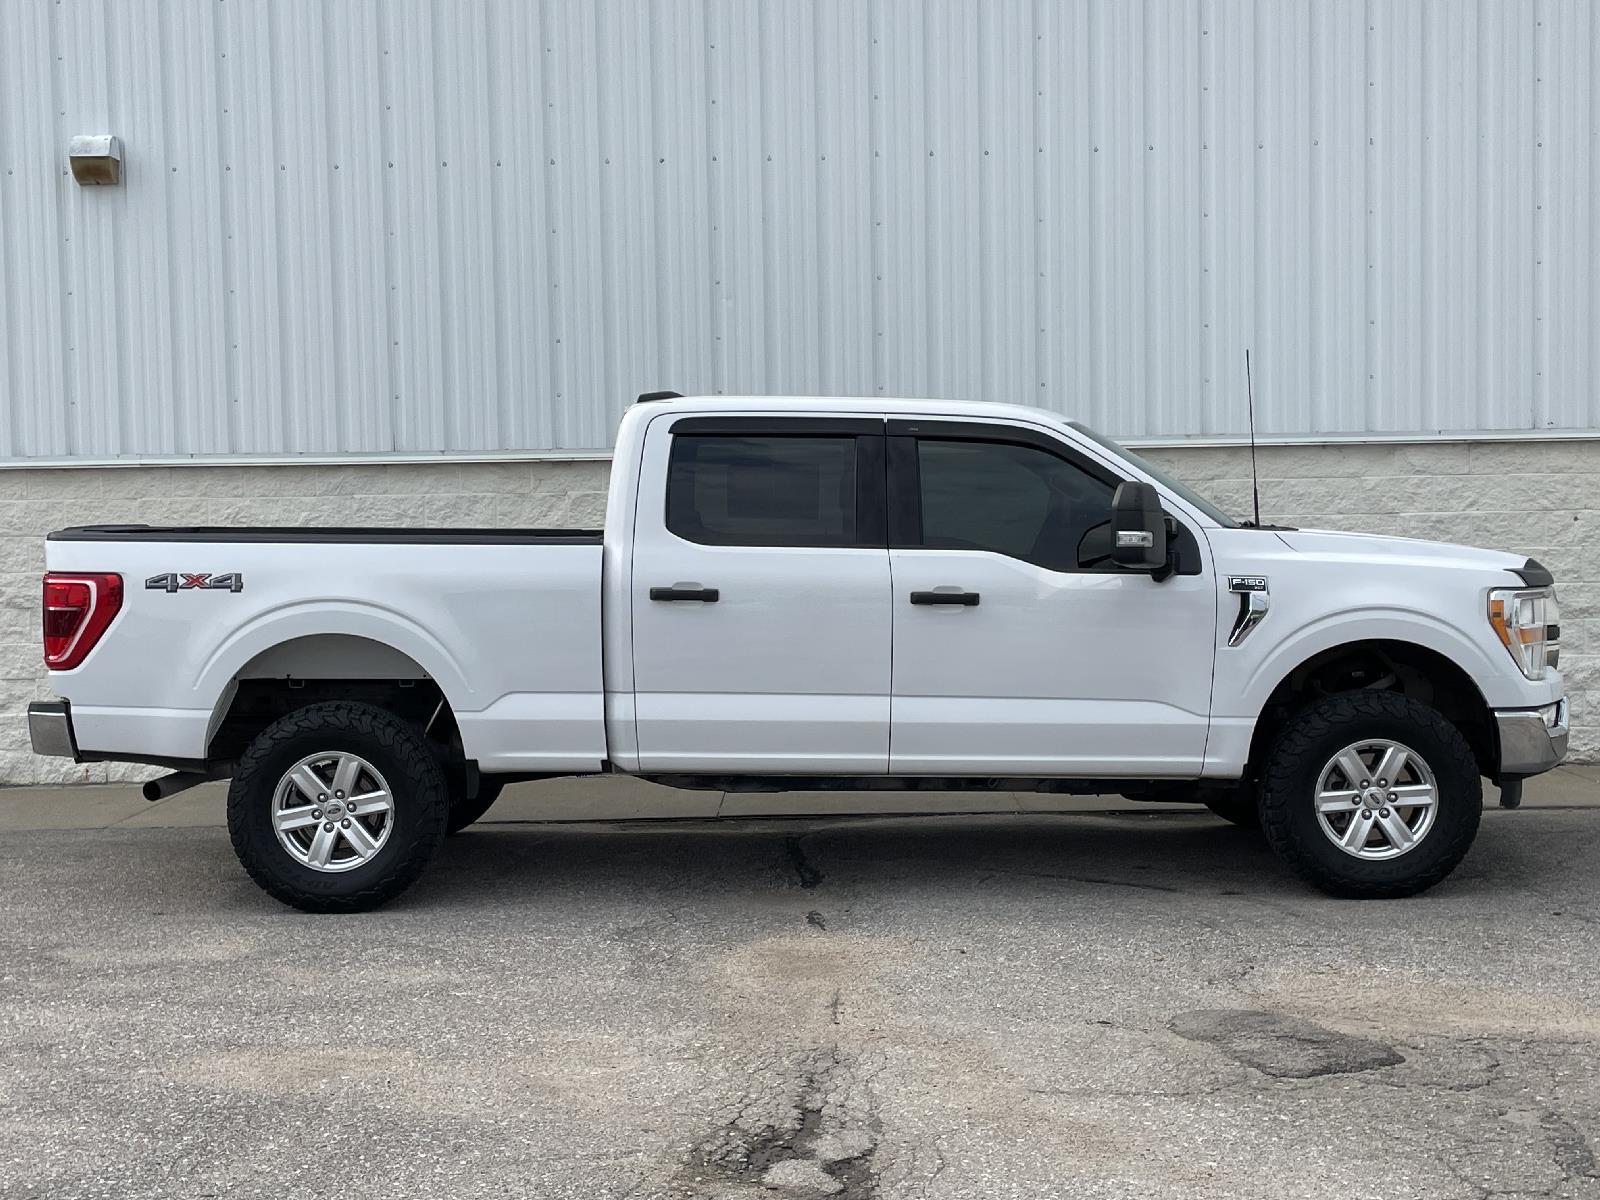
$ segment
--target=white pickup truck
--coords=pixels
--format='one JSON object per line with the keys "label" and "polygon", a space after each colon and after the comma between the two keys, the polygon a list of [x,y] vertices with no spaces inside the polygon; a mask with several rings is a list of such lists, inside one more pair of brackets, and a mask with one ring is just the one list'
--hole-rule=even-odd
{"label": "white pickup truck", "polygon": [[45,654],[57,700],[29,707],[33,749],[42,754],[164,765],[177,773],[145,785],[153,798],[208,778],[230,777],[228,827],[243,867],[273,896],[307,910],[372,908],[410,885],[446,834],[480,817],[507,781],[618,771],[677,786],[724,789],[1021,789],[1194,800],[1239,823],[1259,823],[1290,868],[1336,895],[1392,898],[1439,882],[1467,852],[1480,821],[1484,775],[1514,807],[1522,779],[1559,763],[1568,740],[1552,577],[1535,560],[1423,541],[1244,525],[1109,439],[1043,411],[990,404],[859,399],[693,398],[648,394],[620,422],[604,530],[77,527],[50,535],[43,597]]}

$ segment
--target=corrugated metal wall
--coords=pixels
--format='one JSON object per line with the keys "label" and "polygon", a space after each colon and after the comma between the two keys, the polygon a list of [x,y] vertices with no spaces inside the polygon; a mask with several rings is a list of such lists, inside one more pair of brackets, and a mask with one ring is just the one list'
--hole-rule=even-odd
{"label": "corrugated metal wall", "polygon": [[[1,457],[492,450],[603,447],[618,413],[637,390],[930,394],[1044,403],[1125,435],[1218,435],[1244,430],[1243,349],[1254,347],[1260,429],[1269,434],[1594,429],[1600,422],[1593,356],[1600,336],[1597,7],[1581,0],[1211,0],[809,3],[387,0],[8,0],[0,9]],[[69,136],[116,132],[125,141],[125,185],[80,189],[65,171]]]}

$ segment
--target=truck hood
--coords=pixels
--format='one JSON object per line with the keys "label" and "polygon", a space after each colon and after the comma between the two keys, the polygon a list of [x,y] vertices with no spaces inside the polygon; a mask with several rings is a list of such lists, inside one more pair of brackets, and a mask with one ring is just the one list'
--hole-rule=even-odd
{"label": "truck hood", "polygon": [[1369,562],[1379,557],[1400,563],[1428,566],[1507,571],[1515,571],[1529,561],[1525,556],[1455,544],[1381,535],[1321,530],[1280,531],[1277,536],[1294,551],[1327,559],[1345,559]]}

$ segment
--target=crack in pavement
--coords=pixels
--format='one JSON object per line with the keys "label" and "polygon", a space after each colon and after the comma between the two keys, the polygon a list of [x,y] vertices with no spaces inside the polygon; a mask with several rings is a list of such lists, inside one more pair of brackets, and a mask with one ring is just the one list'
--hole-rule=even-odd
{"label": "crack in pavement", "polygon": [[[1408,1047],[1418,1055],[1395,1072],[1370,1077],[1370,1081],[1401,1092],[1416,1092],[1422,1101],[1414,1110],[1414,1121],[1428,1129],[1437,1167],[1479,1200],[1497,1197],[1546,1197],[1563,1200],[1600,1195],[1593,1182],[1600,1178],[1593,1146],[1579,1126],[1542,1096],[1531,1105],[1525,1064],[1515,1061],[1519,1051],[1541,1057],[1554,1048],[1515,1036],[1502,1039],[1467,1037],[1442,1039],[1447,1048],[1419,1044]],[[1454,1061],[1463,1049],[1488,1059],[1471,1065]],[[1465,1108],[1439,1103],[1439,1095],[1453,1094]],[[1465,1070],[1475,1078],[1448,1078]],[[1406,1078],[1415,1069],[1419,1078]]]}
{"label": "crack in pavement", "polygon": [[785,840],[785,851],[787,859],[796,876],[799,886],[803,889],[813,889],[821,883],[824,877],[821,871],[810,862],[803,847],[801,836],[791,836]]}
{"label": "crack in pavement", "polygon": [[878,1194],[878,1175],[873,1167],[880,1137],[867,1089],[868,1077],[853,1055],[835,1046],[813,1051],[795,1065],[797,1070],[780,1072],[772,1091],[758,1091],[745,1097],[732,1118],[691,1150],[677,1178],[678,1194],[706,1198],[742,1195],[755,1186],[789,1197],[837,1197],[841,1200],[873,1200]]}

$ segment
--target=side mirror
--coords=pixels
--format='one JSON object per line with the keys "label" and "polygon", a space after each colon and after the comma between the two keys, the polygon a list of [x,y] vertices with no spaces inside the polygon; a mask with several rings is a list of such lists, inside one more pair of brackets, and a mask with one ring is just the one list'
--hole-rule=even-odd
{"label": "side mirror", "polygon": [[1162,571],[1168,564],[1168,534],[1165,514],[1153,485],[1138,481],[1125,481],[1118,485],[1112,499],[1112,560],[1127,570],[1155,573]]}

